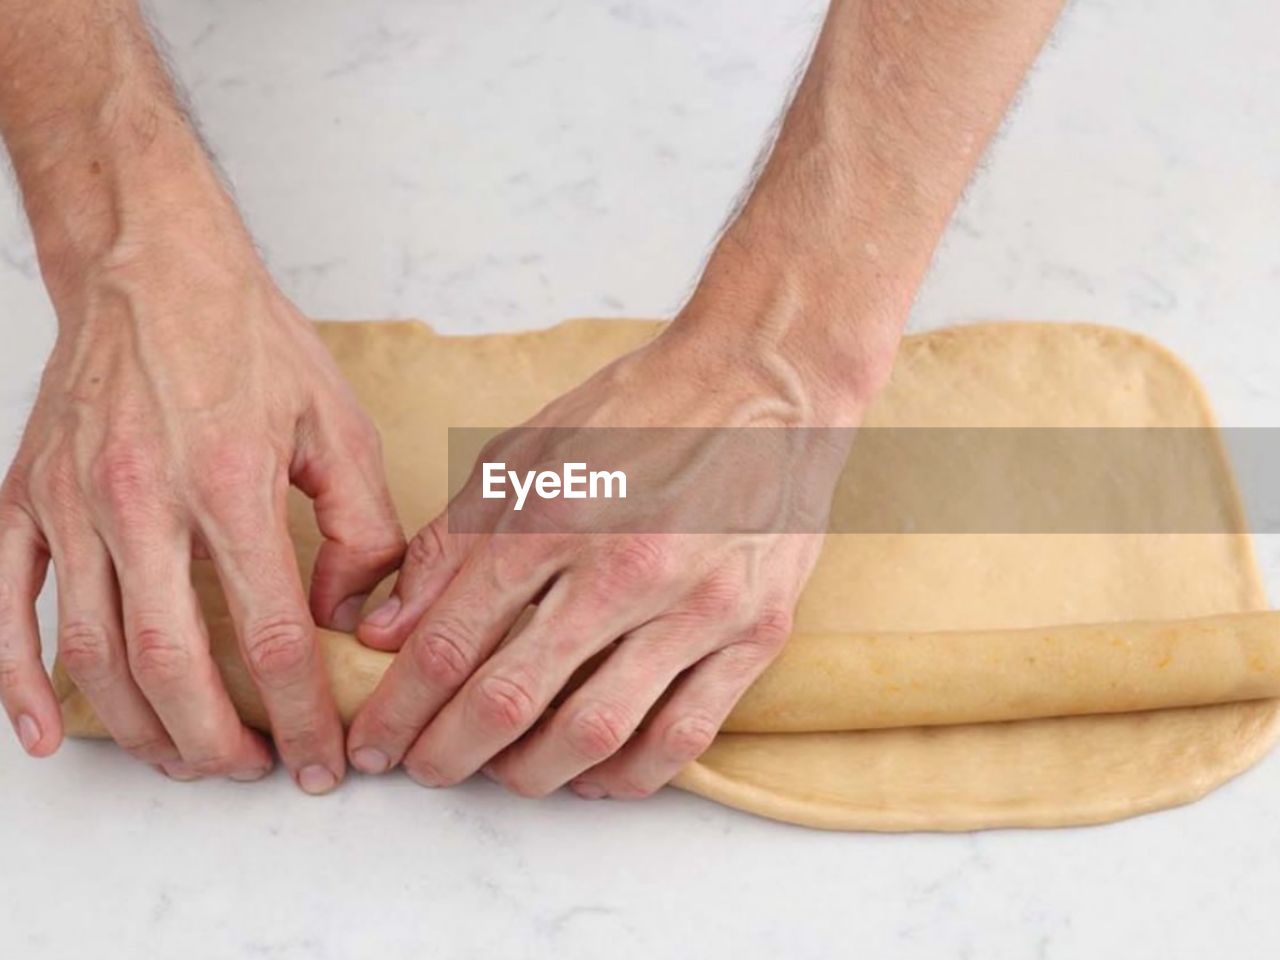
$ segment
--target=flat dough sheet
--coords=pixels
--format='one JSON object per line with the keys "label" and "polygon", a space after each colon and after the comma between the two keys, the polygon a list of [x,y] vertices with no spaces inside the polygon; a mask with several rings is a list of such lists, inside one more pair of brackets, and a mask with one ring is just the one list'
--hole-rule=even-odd
{"label": "flat dough sheet", "polygon": [[[1259,760],[1277,736],[1277,700],[1265,700],[1128,714],[1065,717],[1004,723],[837,733],[722,735],[702,759],[681,773],[677,785],[744,810],[816,827],[850,830],[959,830],[1022,826],[1060,826],[1113,820],[1195,800]],[[1265,608],[1266,600],[1228,470],[1208,470],[1216,486],[1198,492],[1221,502],[1239,534],[832,535],[798,612],[797,629],[819,632],[878,630],[953,630],[1188,617]],[[866,421],[873,426],[960,427],[1209,427],[1214,422],[1201,387],[1182,363],[1151,341],[1128,332],[1083,325],[993,324],[949,329],[905,340],[891,383]]]}
{"label": "flat dough sheet", "polygon": [[[721,733],[708,753],[681,773],[674,785],[731,806],[795,823],[843,830],[962,830],[1009,826],[1058,826],[1111,820],[1194,800],[1261,758],[1280,730],[1280,700],[1256,700],[1218,705],[1002,722],[821,733]],[[797,612],[796,633],[813,635],[1002,630],[1072,624],[1201,617],[1265,609],[1265,599],[1224,456],[1217,445],[1204,446],[1193,469],[1197,498],[1217,505],[1231,534],[831,534]],[[1191,374],[1163,349],[1134,334],[1086,325],[984,324],[906,338],[890,385],[868,416],[869,427],[1207,427],[1213,422],[1203,395]],[[604,364],[657,334],[655,322],[578,320],[545,331],[503,336],[441,337],[414,322],[321,324],[321,334],[382,431],[391,487],[407,531],[433,519],[448,499],[447,428],[518,424]],[[197,565],[196,579],[209,619],[215,653],[249,722],[265,722],[248,689],[216,579],[207,565]],[[335,634],[323,637],[340,707],[349,716],[385,667],[385,657]],[[308,504],[299,497],[291,505],[291,523],[303,570],[308,577],[319,542]],[[61,677],[70,730],[93,733],[92,714]],[[947,715],[945,699],[932,713]]]}

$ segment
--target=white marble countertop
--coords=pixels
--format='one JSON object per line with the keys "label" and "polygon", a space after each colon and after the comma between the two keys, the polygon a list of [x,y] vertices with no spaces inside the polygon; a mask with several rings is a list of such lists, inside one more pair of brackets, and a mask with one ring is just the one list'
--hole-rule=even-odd
{"label": "white marble countertop", "polygon": [[[1181,957],[1274,955],[1280,944],[1280,756],[1191,807],[1094,829],[950,836],[833,835],[776,825],[672,791],[640,804],[515,800],[485,781],[447,792],[425,792],[404,779],[354,780],[328,799],[304,798],[279,772],[264,785],[172,784],[103,745],[69,744],[50,762],[26,761],[7,734],[0,738],[0,957],[211,958],[730,956]],[[678,304],[746,174],[823,7],[817,0],[636,0],[616,2],[425,0],[164,0],[158,12],[174,61],[251,224],[286,290],[314,317],[420,316],[451,332],[547,325],[569,315],[663,315]],[[1079,0],[1069,13],[948,234],[913,316],[914,329],[979,318],[1086,319],[1138,328],[1170,344],[1199,372],[1228,425],[1280,425],[1280,51],[1280,10],[1271,4]],[[0,189],[0,460],[7,464],[52,336],[53,323],[17,204]],[[1280,550],[1260,545],[1273,595],[1280,576]]]}

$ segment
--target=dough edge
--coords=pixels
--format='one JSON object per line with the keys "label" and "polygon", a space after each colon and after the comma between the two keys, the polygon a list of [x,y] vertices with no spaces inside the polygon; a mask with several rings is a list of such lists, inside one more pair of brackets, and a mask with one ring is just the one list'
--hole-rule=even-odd
{"label": "dough edge", "polygon": [[[1086,826],[1116,821],[1194,802],[1256,765],[1280,736],[1280,700],[1151,711],[1152,715],[1195,713],[1217,738],[1229,724],[1228,712],[1245,711],[1253,721],[1238,741],[1223,744],[1209,765],[1159,777],[1132,795],[1099,797],[1092,802],[1049,797],[1017,808],[949,802],[926,810],[885,809],[765,786],[716,770],[708,755],[688,765],[670,784],[677,788],[768,819],[830,831],[904,832],[962,832],[992,829]],[[998,337],[1011,328],[1057,328],[1083,334],[1106,344],[1127,343],[1170,368],[1185,383],[1205,426],[1215,430],[1216,452],[1230,463],[1215,412],[1197,375],[1181,357],[1152,337],[1128,329],[1087,322],[1055,322],[1010,320],[961,323],[919,334],[944,344],[950,337]],[[1268,608],[1252,538],[1244,535],[1236,543],[1237,558],[1250,596],[1245,609]],[[1057,725],[1066,733],[1096,721],[1122,725],[1131,715],[1120,714],[1095,717],[1062,717],[1033,721],[1013,721],[999,726],[1034,724]],[[1243,504],[1233,470],[1228,469],[1226,496],[1239,530],[1248,530]],[[875,737],[889,731],[838,733],[838,737]],[[745,735],[721,733],[721,741]],[[973,725],[955,730],[975,729],[988,725]]]}
{"label": "dough edge", "polygon": [[[815,794],[778,789],[724,773],[705,760],[690,764],[672,785],[757,815],[822,829],[886,831],[958,831],[999,827],[1069,826],[1105,822],[1194,801],[1257,762],[1280,732],[1280,700],[1259,702],[1195,708],[1218,747],[1209,765],[1167,777],[1128,797],[1102,797],[1090,802],[1045,798],[1017,809],[947,803],[926,811],[905,808],[882,810],[869,805],[852,807]],[[974,323],[927,333],[942,346],[952,336],[998,336],[1011,328],[1069,327],[1103,342],[1123,341],[1149,353],[1174,369],[1190,387],[1207,425],[1216,425],[1206,394],[1184,361],[1157,342],[1137,332],[1087,323],[1054,324],[1014,321]],[[1243,536],[1238,545],[1242,573],[1249,578],[1257,609],[1265,605],[1251,541]],[[1068,717],[1049,720],[1013,722],[1079,725],[1102,721],[1126,721],[1128,714],[1109,717]],[[1243,711],[1249,721],[1234,740],[1227,735],[1228,715]],[[425,335],[435,335],[429,324],[411,320],[375,321],[379,326],[419,327]],[[1243,530],[1243,512],[1234,483],[1229,495]],[[577,327],[593,322],[583,319],[565,321],[560,327]],[[851,737],[875,736],[883,732],[840,734]],[[546,331],[533,331],[516,336],[538,336]],[[958,731],[986,725],[950,728]],[[723,738],[754,735],[722,734]],[[67,688],[59,683],[60,698]]]}

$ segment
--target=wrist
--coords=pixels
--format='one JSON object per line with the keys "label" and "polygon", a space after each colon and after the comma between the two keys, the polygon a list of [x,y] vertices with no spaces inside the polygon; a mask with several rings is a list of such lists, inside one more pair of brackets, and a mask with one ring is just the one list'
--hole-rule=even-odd
{"label": "wrist", "polygon": [[726,253],[723,243],[708,266],[692,297],[672,324],[672,335],[715,345],[742,364],[771,369],[790,389],[803,394],[817,423],[828,425],[856,423],[888,379],[911,297],[879,277],[860,278],[850,269],[836,281],[768,255],[758,245]]}
{"label": "wrist", "polygon": [[84,282],[90,273],[152,251],[163,254],[217,239],[217,245],[253,249],[247,231],[189,122],[176,105],[155,92],[115,89],[97,98],[70,106],[54,120],[6,124],[6,136],[34,238],[42,273],[55,303]]}
{"label": "wrist", "polygon": [[151,40],[137,0],[59,0],[16,0],[7,5],[6,32],[0,32],[0,131],[8,150],[32,227],[42,272],[55,300],[82,285],[90,273],[140,247],[185,246],[199,241],[183,235],[214,233],[243,247],[252,245],[187,116]]}
{"label": "wrist", "polygon": [[77,161],[67,160],[24,189],[24,199],[32,229],[42,274],[55,304],[84,283],[89,275],[151,258],[167,259],[192,250],[252,253],[252,243],[231,200],[222,187],[199,146],[195,143],[154,146],[145,158],[116,154],[108,147],[87,149]]}

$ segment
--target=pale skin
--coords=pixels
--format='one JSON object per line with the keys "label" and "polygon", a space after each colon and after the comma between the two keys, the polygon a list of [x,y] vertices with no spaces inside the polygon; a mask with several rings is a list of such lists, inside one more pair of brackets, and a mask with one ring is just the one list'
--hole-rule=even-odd
{"label": "pale skin", "polygon": [[[404,545],[386,490],[375,434],[300,314],[273,285],[173,95],[134,5],[126,0],[0,0],[0,125],[20,183],[60,330],[26,435],[0,495],[0,696],[23,746],[36,757],[53,753],[62,737],[57,705],[40,664],[34,600],[51,559],[60,587],[58,651],[116,740],[174,776],[258,777],[271,767],[267,744],[239,723],[211,666],[187,571],[193,551],[213,558],[229,596],[243,650],[268,706],[280,755],[304,790],[326,792],[344,776],[343,735],[314,650],[313,623],[354,630],[365,644],[400,653],[346,736],[345,753],[356,768],[374,774],[400,766],[424,785],[449,786],[481,770],[520,794],[541,795],[567,784],[584,797],[649,795],[704,750],[739,696],[785,644],[793,609],[821,545],[818,534],[629,534],[532,533],[540,515],[492,513],[466,536],[451,532],[443,516]],[[963,2],[835,0],[775,146],[749,198],[716,247],[692,297],[657,341],[619,360],[537,414],[532,426],[855,426],[887,377],[911,301],[962,189],[1059,12],[1061,0]],[[307,601],[284,530],[283,499],[290,482],[313,497],[326,542]],[[399,566],[392,599],[359,619],[369,589]],[[538,604],[528,626],[498,650],[498,644],[529,603]],[[475,486],[464,489],[450,509],[482,513]],[[552,711],[547,709],[576,671],[582,683]],[[813,467],[834,477],[840,457],[823,457]]]}
{"label": "pale skin", "polygon": [[[232,204],[177,103],[136,8],[124,0],[6,0],[0,7],[0,124],[35,235],[40,264],[60,324],[26,433],[0,493],[0,692],[22,744],[35,757],[56,751],[63,732],[55,699],[37,659],[38,639],[31,605],[50,560],[59,583],[58,653],[119,744],[180,780],[214,774],[249,780],[264,775],[274,763],[267,742],[240,723],[213,666],[188,571],[192,554],[210,554],[225,585],[247,660],[270,709],[279,756],[305,790],[325,793],[345,775],[343,733],[315,647],[313,620],[352,629],[367,591],[397,566],[404,540],[384,483],[377,436],[308,324],[269,278]],[[291,482],[310,494],[327,539],[307,604],[285,526],[284,498]]]}

